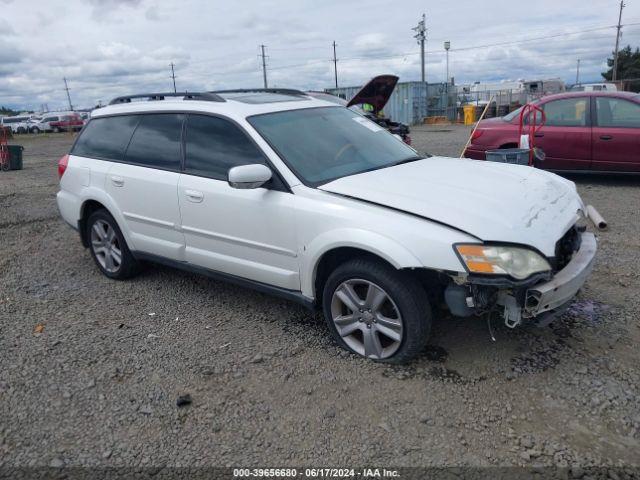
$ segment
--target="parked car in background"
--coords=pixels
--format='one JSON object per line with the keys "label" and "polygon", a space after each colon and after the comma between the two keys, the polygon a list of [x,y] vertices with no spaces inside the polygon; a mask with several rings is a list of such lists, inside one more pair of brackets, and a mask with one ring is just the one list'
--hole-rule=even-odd
{"label": "parked car in background", "polygon": [[[584,91],[559,94],[545,97],[534,103],[543,109],[547,120],[544,125],[535,135],[534,144],[545,152],[547,158],[537,166],[546,170],[565,171],[640,172],[640,95],[627,92]],[[521,109],[517,109],[504,117],[484,120],[480,122],[465,153],[465,157],[484,160],[486,150],[518,147],[518,135]]]}
{"label": "parked car in background", "polygon": [[313,91],[305,92],[309,95],[316,98],[345,106],[369,119],[398,136],[409,145],[411,144],[410,131],[408,126],[399,122],[395,122],[382,114],[383,110],[395,88],[399,78],[393,75],[379,75],[370,80],[349,102],[341,98],[326,92],[317,92]]}
{"label": "parked car in background", "polygon": [[37,123],[30,126],[31,133],[52,132],[57,133],[63,131],[79,131],[84,125],[82,118],[76,113],[70,113],[66,114],[47,114]]}
{"label": "parked car in background", "polygon": [[30,116],[12,116],[10,117],[3,117],[1,122],[2,126],[9,127],[14,134],[18,134],[27,133],[29,128],[28,123]]}
{"label": "parked car in background", "polygon": [[35,130],[42,119],[42,117],[38,116],[31,116],[27,123],[27,128],[28,132],[33,133],[39,133],[39,132]]}
{"label": "parked car in background", "polygon": [[121,97],[95,112],[71,150],[59,162],[60,190],[57,195],[58,210],[69,225],[78,230],[98,269],[108,278],[121,280],[135,275],[140,261],[151,261],[257,288],[323,311],[330,331],[339,345],[357,354],[379,361],[403,363],[419,355],[427,342],[432,320],[431,306],[447,305],[453,316],[494,315],[511,327],[549,320],[568,306],[593,269],[597,247],[595,235],[583,229],[585,207],[573,182],[553,174],[523,166],[438,157],[425,158],[377,124],[341,106],[287,88],[180,94],[166,93]]}

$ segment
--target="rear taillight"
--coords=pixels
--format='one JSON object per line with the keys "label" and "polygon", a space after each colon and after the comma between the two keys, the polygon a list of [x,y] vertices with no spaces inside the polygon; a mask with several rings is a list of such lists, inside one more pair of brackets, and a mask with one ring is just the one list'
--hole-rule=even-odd
{"label": "rear taillight", "polygon": [[472,142],[480,137],[484,132],[484,131],[480,129],[476,129],[473,133],[471,139]]}
{"label": "rear taillight", "polygon": [[68,164],[69,156],[68,154],[60,158],[58,162],[58,175],[59,179],[61,179],[65,172]]}

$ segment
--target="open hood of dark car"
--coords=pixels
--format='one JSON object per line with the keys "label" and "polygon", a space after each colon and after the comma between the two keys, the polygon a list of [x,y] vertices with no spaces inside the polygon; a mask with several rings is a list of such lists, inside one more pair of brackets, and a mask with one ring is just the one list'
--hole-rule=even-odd
{"label": "open hood of dark car", "polygon": [[372,79],[365,85],[361,89],[348,103],[347,107],[355,105],[369,104],[373,106],[375,115],[382,110],[388,101],[400,77],[393,75],[379,75]]}

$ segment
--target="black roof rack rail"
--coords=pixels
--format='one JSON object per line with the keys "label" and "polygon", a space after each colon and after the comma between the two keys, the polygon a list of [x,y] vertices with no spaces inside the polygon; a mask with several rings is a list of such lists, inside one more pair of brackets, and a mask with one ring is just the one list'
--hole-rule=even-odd
{"label": "black roof rack rail", "polygon": [[167,93],[154,93],[130,95],[117,97],[110,101],[109,105],[129,103],[134,99],[140,99],[145,98],[149,101],[154,101],[163,100],[167,97],[183,97],[184,100],[195,100],[219,102],[224,102],[227,100],[212,92],[169,92]]}
{"label": "black roof rack rail", "polygon": [[287,95],[300,96],[307,96],[307,94],[303,91],[295,89],[283,88],[250,88],[246,89],[241,89],[219,90],[208,92],[213,94],[236,93],[270,93]]}

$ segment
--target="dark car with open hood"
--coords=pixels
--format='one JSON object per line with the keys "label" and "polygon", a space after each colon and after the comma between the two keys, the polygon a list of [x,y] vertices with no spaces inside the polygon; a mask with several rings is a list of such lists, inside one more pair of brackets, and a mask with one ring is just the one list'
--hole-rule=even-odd
{"label": "dark car with open hood", "polygon": [[355,111],[368,118],[392,133],[401,137],[404,142],[411,145],[410,131],[409,127],[405,124],[393,121],[389,118],[384,116],[383,109],[387,103],[398,81],[399,77],[392,75],[379,75],[370,80],[352,99],[348,101],[342,98],[327,92],[308,91],[307,94],[316,98],[345,106]]}

